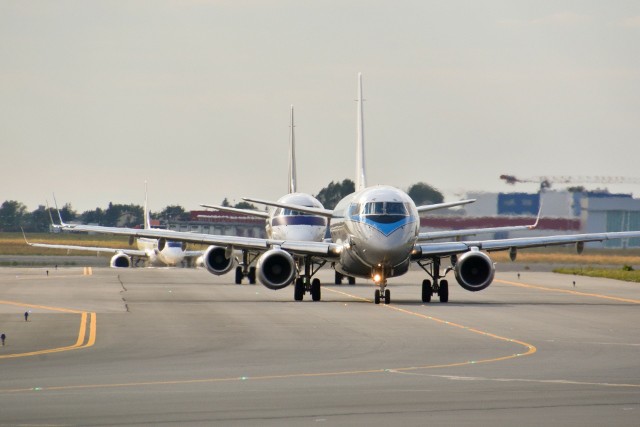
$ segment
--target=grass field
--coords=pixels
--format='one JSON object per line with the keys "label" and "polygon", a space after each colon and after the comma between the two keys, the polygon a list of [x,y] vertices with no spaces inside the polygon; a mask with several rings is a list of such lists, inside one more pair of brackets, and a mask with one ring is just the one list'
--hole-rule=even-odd
{"label": "grass field", "polygon": [[589,267],[583,268],[557,268],[552,271],[556,273],[577,275],[584,276],[606,278],[640,283],[640,271],[635,270],[631,271],[621,269],[608,269]]}

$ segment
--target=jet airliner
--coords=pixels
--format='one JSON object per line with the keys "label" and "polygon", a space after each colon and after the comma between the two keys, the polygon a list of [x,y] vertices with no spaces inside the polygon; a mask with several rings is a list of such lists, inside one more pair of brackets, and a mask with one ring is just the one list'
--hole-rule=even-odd
{"label": "jet airliner", "polygon": [[[179,266],[186,262],[191,265],[199,263],[198,259],[203,255],[204,251],[186,251],[186,242],[171,240],[164,238],[160,239],[152,238],[140,237],[135,240],[137,249],[129,249],[102,247],[93,247],[73,245],[38,243],[34,243],[28,242],[25,235],[25,242],[31,246],[38,247],[93,252],[113,253],[110,263],[111,268],[126,268],[135,266],[141,260],[145,260],[148,265],[157,266]],[[144,224],[144,230],[152,230],[151,225],[150,214],[148,208],[147,192],[145,187]],[[131,237],[128,244],[133,245],[133,237]],[[61,216],[59,221],[63,223]]]}
{"label": "jet airliner", "polygon": [[[262,252],[256,268],[259,281],[268,288],[275,290],[285,288],[296,279],[295,256],[310,257],[320,264],[329,263],[341,274],[370,279],[378,286],[373,295],[375,303],[391,303],[391,295],[387,285],[388,279],[406,274],[412,262],[418,264],[429,277],[422,281],[422,301],[429,302],[436,293],[442,303],[449,301],[449,286],[445,277],[452,269],[457,282],[464,289],[474,292],[486,289],[492,282],[496,271],[488,252],[507,249],[514,260],[519,249],[544,246],[574,244],[580,254],[586,242],[591,242],[640,237],[640,231],[583,234],[492,240],[433,242],[419,240],[419,212],[431,210],[429,206],[417,206],[405,192],[390,186],[366,187],[365,178],[362,97],[362,78],[358,74],[358,120],[356,192],[343,198],[334,210],[247,198],[245,200],[330,218],[331,241],[316,242],[279,239],[262,239],[147,230],[60,224],[62,229],[154,238],[169,238],[173,240],[213,245],[222,249],[218,263],[232,263],[230,253],[234,248],[254,250]],[[441,261],[450,258],[452,268],[441,272]]]}

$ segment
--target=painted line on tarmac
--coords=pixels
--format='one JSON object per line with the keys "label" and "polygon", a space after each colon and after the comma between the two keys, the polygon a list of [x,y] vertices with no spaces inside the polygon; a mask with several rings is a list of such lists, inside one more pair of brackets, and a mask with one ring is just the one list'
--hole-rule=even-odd
{"label": "painted line on tarmac", "polygon": [[[32,308],[74,314],[80,314],[80,322],[78,336],[76,343],[70,346],[38,350],[30,352],[0,355],[0,359],[4,359],[24,357],[55,353],[86,348],[93,346],[95,344],[97,331],[97,316],[95,312],[90,312],[65,308],[23,303],[0,300],[0,304],[16,306],[27,308]],[[90,323],[87,329],[87,321]]]}
{"label": "painted line on tarmac", "polygon": [[[392,368],[384,368],[364,370],[336,371],[319,372],[315,373],[307,372],[273,375],[218,378],[208,378],[184,380],[117,383],[91,384],[10,389],[0,389],[0,394],[7,393],[21,393],[37,391],[57,391],[87,389],[123,388],[132,387],[200,384],[230,382],[257,381],[338,376],[346,376],[406,372],[419,370],[443,368],[497,362],[534,354],[537,350],[535,346],[521,341],[504,337],[494,334],[418,313],[388,305],[384,305],[386,308],[427,320],[462,329],[466,331],[494,339],[519,345],[525,347],[526,351],[522,353],[513,354],[487,359],[442,364]],[[326,290],[344,295],[354,299],[372,303],[371,300],[335,290],[326,288]]]}
{"label": "painted line on tarmac", "polygon": [[[445,325],[455,327],[473,333],[494,339],[523,346],[527,350],[523,353],[519,353],[507,355],[499,357],[474,361],[467,361],[449,364],[422,366],[415,367],[394,369],[396,371],[405,371],[423,369],[450,367],[484,363],[490,363],[507,360],[524,356],[529,356],[536,353],[537,349],[534,345],[514,339],[502,336],[448,321],[424,314],[394,306],[386,304],[382,307],[392,310]],[[326,290],[356,299],[364,301],[373,302],[372,300],[360,297],[341,291],[335,289],[325,288]]]}
{"label": "painted line on tarmac", "polygon": [[640,304],[640,300],[616,297],[600,294],[581,292],[577,291],[554,288],[544,287],[539,285],[535,285],[510,281],[501,279],[496,279],[493,281],[500,283],[515,286],[545,291],[550,292],[562,293],[579,296],[586,297],[590,297],[611,300],[621,302],[631,303],[636,304]]}
{"label": "painted line on tarmac", "polygon": [[504,382],[523,382],[530,383],[572,385],[597,386],[602,387],[636,388],[640,388],[640,384],[624,383],[606,383],[590,382],[559,379],[548,380],[540,379],[507,378],[472,377],[468,376],[443,375],[427,374],[415,373],[397,372],[397,373],[406,375],[423,376],[435,378],[441,378],[456,381],[481,381]]}

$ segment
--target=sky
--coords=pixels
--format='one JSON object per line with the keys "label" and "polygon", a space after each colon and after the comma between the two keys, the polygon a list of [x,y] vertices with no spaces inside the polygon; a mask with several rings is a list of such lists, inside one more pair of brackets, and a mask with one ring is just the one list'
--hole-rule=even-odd
{"label": "sky", "polygon": [[[603,176],[640,178],[640,1],[523,1],[501,0],[471,1],[336,1],[268,0],[40,1],[0,0],[0,200],[18,200],[32,210],[55,197],[81,212],[114,203],[144,203],[144,182],[148,181],[150,209],[157,210],[173,204],[196,210],[200,203],[219,203],[225,198],[237,202],[249,196],[276,200],[287,192],[289,109],[294,104],[298,190],[316,195],[327,183],[355,177],[357,72],[363,73],[367,184],[388,184],[405,190],[418,181],[435,186],[450,202],[472,191],[536,191],[537,184],[506,185],[498,176],[508,173],[524,179],[542,176]],[[640,183],[608,185],[610,190],[640,195]],[[588,183],[588,189],[606,186]]]}

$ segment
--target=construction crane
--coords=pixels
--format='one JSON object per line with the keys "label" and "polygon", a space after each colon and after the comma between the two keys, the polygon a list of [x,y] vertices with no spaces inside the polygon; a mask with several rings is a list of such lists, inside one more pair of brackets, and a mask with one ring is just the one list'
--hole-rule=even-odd
{"label": "construction crane", "polygon": [[500,179],[504,180],[506,184],[514,185],[517,183],[535,183],[539,184],[541,189],[545,189],[550,188],[552,184],[558,183],[563,184],[636,184],[640,183],[640,178],[634,178],[615,176],[578,176],[574,177],[568,176],[543,176],[523,179],[510,175],[502,174],[504,175],[500,175]]}

